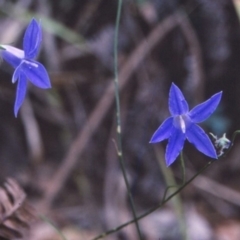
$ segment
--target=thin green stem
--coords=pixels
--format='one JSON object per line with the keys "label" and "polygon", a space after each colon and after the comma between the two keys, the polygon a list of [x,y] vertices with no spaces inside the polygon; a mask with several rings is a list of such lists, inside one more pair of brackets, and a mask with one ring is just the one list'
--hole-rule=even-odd
{"label": "thin green stem", "polygon": [[[167,196],[168,191],[170,194],[174,192],[173,187],[176,189],[182,186],[185,182],[184,175],[185,177],[185,169],[183,155],[181,150],[180,158],[182,171],[183,178],[183,182],[180,184],[182,185],[177,185],[174,176],[173,172],[171,168],[167,168],[165,164],[165,161],[162,161],[164,157],[162,154],[162,151],[159,151],[159,148],[155,148],[155,150],[161,170],[167,186],[164,192],[163,199],[162,197],[162,202],[164,201]],[[180,196],[175,196],[172,200],[171,198],[172,205],[178,221],[181,238],[182,239],[186,240],[187,238],[186,226],[186,222],[184,214],[182,201]]]}
{"label": "thin green stem", "polygon": [[[180,230],[181,234],[183,239],[186,240],[188,239],[187,232],[187,227],[186,220],[184,212],[183,205],[180,197],[179,199],[176,199],[176,212],[178,217]],[[183,152],[182,150],[180,154],[180,158],[182,173],[182,185],[184,185],[186,180],[185,159],[184,161]]]}
{"label": "thin green stem", "polygon": [[198,172],[187,181],[186,181],[184,185],[180,186],[177,190],[162,201],[156,206],[150,209],[146,212],[137,217],[136,220],[134,219],[127,222],[117,227],[107,231],[92,239],[93,240],[97,240],[102,238],[108,235],[120,230],[125,227],[133,223],[137,220],[139,220],[143,218],[160,208],[167,202],[180,192],[190,183],[199,175],[204,171],[212,164],[216,162],[217,161],[210,161]]}
{"label": "thin green stem", "polygon": [[55,225],[50,219],[43,215],[39,215],[39,216],[43,221],[47,223],[51,226],[53,227],[53,228],[56,232],[56,233],[60,234],[59,235],[62,239],[63,240],[67,240],[67,239],[58,227],[55,226]]}
{"label": "thin green stem", "polygon": [[235,138],[238,137],[236,136],[240,134],[240,130],[236,130],[233,134],[231,141],[231,145],[230,146],[227,150],[221,157],[222,159],[222,157],[226,157],[226,156],[229,152],[233,146],[234,144]]}
{"label": "thin green stem", "polygon": [[[170,174],[168,170],[168,173],[166,170],[164,171],[165,164],[164,167],[162,164],[161,166],[162,172],[167,183],[168,183],[163,195],[162,201],[165,201],[166,195],[167,197],[168,190],[172,188],[176,188],[180,187],[184,185],[186,180],[185,179],[185,163],[183,155],[183,151],[182,150],[180,154],[180,158],[182,173],[182,183],[180,184],[174,184],[170,183],[169,185],[169,180],[167,179],[169,179],[168,175]],[[161,164],[161,160],[160,163]]]}
{"label": "thin green stem", "polygon": [[118,4],[116,22],[115,32],[114,41],[114,73],[115,77],[114,79],[115,91],[116,111],[117,131],[117,140],[118,156],[122,172],[127,190],[131,208],[132,210],[133,216],[133,220],[135,223],[138,235],[140,240],[142,240],[142,236],[140,230],[139,224],[138,224],[136,212],[134,203],[132,195],[130,191],[130,188],[125,168],[125,164],[123,156],[122,146],[121,131],[121,126],[120,105],[119,91],[118,70],[118,35],[119,31],[120,19],[122,7],[122,0],[118,0]]}
{"label": "thin green stem", "polygon": [[185,182],[185,163],[183,155],[183,151],[182,150],[180,154],[180,158],[182,173],[182,184],[186,183]]}

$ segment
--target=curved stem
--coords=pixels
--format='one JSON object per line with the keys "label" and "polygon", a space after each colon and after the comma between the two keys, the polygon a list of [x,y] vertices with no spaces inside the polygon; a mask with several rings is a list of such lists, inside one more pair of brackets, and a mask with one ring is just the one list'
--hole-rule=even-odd
{"label": "curved stem", "polygon": [[212,164],[217,161],[210,161],[198,172],[187,181],[186,181],[184,185],[180,186],[176,191],[162,201],[156,206],[150,209],[146,212],[137,217],[136,220],[134,219],[127,222],[117,227],[107,231],[92,239],[93,240],[101,239],[102,238],[123,228],[133,223],[137,220],[139,220],[143,218],[160,208],[167,202],[182,190],[190,183],[199,175],[204,171]]}

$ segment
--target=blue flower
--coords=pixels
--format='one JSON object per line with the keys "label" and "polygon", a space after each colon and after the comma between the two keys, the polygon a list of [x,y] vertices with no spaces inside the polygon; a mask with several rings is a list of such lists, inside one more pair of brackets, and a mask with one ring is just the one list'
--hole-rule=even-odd
{"label": "blue flower", "polygon": [[23,50],[7,45],[1,45],[1,54],[2,58],[15,68],[15,70],[12,79],[13,84],[18,80],[18,84],[16,94],[16,98],[14,108],[14,113],[16,117],[18,112],[18,111],[22,104],[24,100],[26,94],[27,86],[27,80],[29,80],[35,85],[40,88],[46,89],[47,88],[51,88],[50,80],[47,72],[44,66],[40,63],[34,60],[36,57],[39,51],[42,39],[42,33],[40,24],[34,19],[32,19],[25,32],[23,43]]}
{"label": "blue flower", "polygon": [[190,111],[187,103],[180,89],[173,83],[172,83],[169,94],[169,110],[172,116],[166,119],[160,126],[153,135],[149,143],[156,143],[168,139],[168,143],[165,156],[167,166],[169,166],[174,162],[181,151],[183,147],[185,139],[186,139],[196,147],[199,151],[212,158],[217,158],[216,151],[210,139],[203,129],[196,124],[201,122],[205,120],[214,112],[218,105],[221,99],[222,91],[214,95],[209,99],[201,104],[200,104],[195,107]]}

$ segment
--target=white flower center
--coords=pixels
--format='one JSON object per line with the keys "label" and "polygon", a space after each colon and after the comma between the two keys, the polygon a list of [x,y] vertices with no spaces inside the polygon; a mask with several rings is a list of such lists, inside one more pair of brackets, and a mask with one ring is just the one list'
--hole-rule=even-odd
{"label": "white flower center", "polygon": [[188,116],[184,114],[185,115],[179,115],[174,117],[174,126],[179,129],[185,134],[186,132],[187,125],[188,125],[191,120],[190,120]]}
{"label": "white flower center", "polygon": [[1,45],[5,50],[2,51],[6,51],[10,53],[20,59],[23,59],[24,57],[24,51],[14,47],[7,45]]}
{"label": "white flower center", "polygon": [[186,131],[186,125],[184,120],[182,116],[179,116],[180,126],[181,129],[184,134]]}

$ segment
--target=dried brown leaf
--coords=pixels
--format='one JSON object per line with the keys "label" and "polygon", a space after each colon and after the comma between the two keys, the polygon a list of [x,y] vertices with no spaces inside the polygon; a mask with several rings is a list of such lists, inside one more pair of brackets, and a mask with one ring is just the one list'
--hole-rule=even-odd
{"label": "dried brown leaf", "polygon": [[0,240],[10,240],[23,239],[28,232],[30,225],[35,218],[35,215],[33,210],[26,201],[26,195],[22,188],[18,184],[15,180],[9,178],[4,184],[4,186],[0,188]]}

